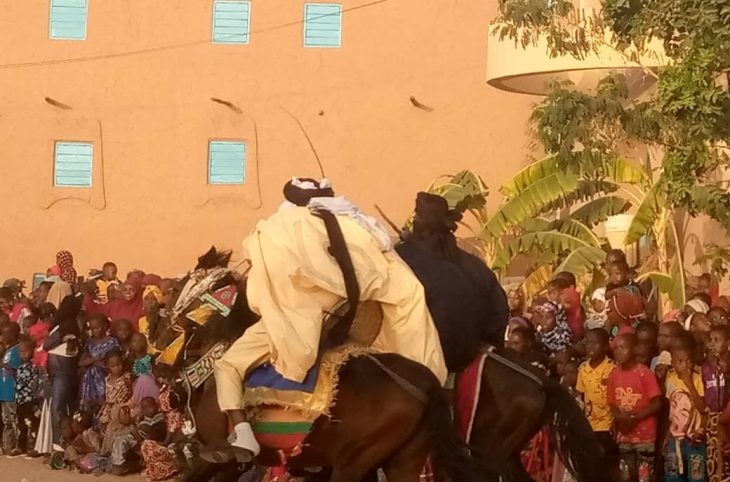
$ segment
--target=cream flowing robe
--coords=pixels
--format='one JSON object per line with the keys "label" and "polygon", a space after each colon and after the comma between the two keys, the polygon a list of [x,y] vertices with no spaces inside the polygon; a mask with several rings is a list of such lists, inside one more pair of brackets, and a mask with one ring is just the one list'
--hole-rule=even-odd
{"label": "cream flowing robe", "polygon": [[[261,316],[261,320],[246,331],[216,364],[215,376],[218,389],[218,400],[222,410],[243,409],[243,379],[250,370],[265,362],[271,362],[286,379],[301,382],[316,360],[324,313],[346,296],[342,272],[333,257],[328,254],[329,239],[322,219],[312,215],[307,207],[292,207],[281,209],[269,218],[258,223],[256,229],[243,243],[253,262],[248,277],[247,296],[251,309]],[[423,287],[407,265],[391,250],[382,246],[374,235],[349,216],[337,215],[354,266],[361,291],[361,300],[380,301],[383,311],[383,327],[372,347],[379,351],[397,353],[425,365],[444,383],[447,373],[437,331],[426,304]]]}

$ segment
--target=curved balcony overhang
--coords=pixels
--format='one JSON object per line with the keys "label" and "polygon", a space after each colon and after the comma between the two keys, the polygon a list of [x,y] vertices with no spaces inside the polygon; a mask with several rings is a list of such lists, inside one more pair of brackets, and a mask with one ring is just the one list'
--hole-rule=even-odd
{"label": "curved balcony overhang", "polygon": [[569,55],[550,57],[546,39],[540,39],[534,44],[528,45],[524,48],[513,40],[508,38],[501,39],[494,33],[498,25],[491,25],[488,43],[487,66],[487,83],[492,86],[501,90],[517,93],[536,95],[547,95],[552,83],[570,81],[579,91],[593,91],[600,80],[611,72],[624,74],[631,96],[638,96],[654,85],[654,77],[646,71],[666,63],[661,46],[652,44],[650,50],[640,58],[640,63],[633,62],[606,44],[598,47],[597,52],[592,52],[582,60]]}

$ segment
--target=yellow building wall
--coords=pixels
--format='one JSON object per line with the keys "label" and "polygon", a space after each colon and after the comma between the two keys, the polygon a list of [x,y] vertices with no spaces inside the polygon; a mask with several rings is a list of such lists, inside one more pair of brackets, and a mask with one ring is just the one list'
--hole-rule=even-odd
{"label": "yellow building wall", "polygon": [[[342,48],[330,49],[303,48],[303,0],[252,0],[249,45],[216,45],[211,42],[212,0],[90,0],[86,41],[49,40],[49,0],[0,0],[0,204],[4,209],[0,224],[1,276],[27,278],[53,264],[57,249],[72,250],[80,273],[114,259],[123,273],[136,267],[170,276],[187,270],[211,244],[236,250],[235,259],[241,260],[240,243],[256,221],[274,211],[282,200],[281,187],[293,175],[318,176],[317,156],[337,189],[371,212],[376,202],[397,222],[407,217],[416,193],[437,176],[466,168],[479,170],[493,191],[525,161],[528,145],[526,123],[533,98],[500,92],[485,85],[487,30],[497,2],[480,0],[425,2],[420,0],[343,1]],[[53,149],[55,140],[94,142],[94,184],[90,190],[53,187]],[[207,145],[209,139],[244,139],[248,145],[247,182],[242,186],[211,186],[207,184]],[[215,97],[233,103],[242,113],[210,100]],[[428,111],[412,106],[411,95],[434,110]],[[46,96],[65,106],[49,105]]]}

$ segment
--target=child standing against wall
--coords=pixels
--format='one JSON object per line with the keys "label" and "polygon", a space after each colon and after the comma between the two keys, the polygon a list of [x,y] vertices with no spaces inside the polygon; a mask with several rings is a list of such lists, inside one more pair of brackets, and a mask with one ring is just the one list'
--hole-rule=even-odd
{"label": "child standing against wall", "polygon": [[705,419],[704,413],[706,406],[704,398],[704,388],[701,375],[694,371],[693,350],[685,346],[675,346],[672,350],[672,368],[668,373],[666,379],[666,397],[670,400],[669,419],[670,424],[669,431],[670,435],[664,449],[665,482],[705,482],[706,458]]}
{"label": "child standing against wall", "polygon": [[3,431],[3,454],[10,455],[17,449],[18,435],[18,422],[16,400],[16,372],[20,364],[20,356],[18,342],[20,328],[17,323],[7,322],[0,325],[0,331],[3,343],[7,348],[0,369],[0,409],[2,413]]}
{"label": "child standing against wall", "polygon": [[657,434],[657,424],[656,415],[660,408],[661,391],[654,375],[646,366],[637,363],[635,353],[637,342],[635,334],[626,333],[617,336],[614,340],[614,353],[617,365],[608,378],[607,387],[607,395],[617,431],[616,438],[619,447],[620,469],[620,481],[625,482],[652,482],[655,459],[655,446]]}

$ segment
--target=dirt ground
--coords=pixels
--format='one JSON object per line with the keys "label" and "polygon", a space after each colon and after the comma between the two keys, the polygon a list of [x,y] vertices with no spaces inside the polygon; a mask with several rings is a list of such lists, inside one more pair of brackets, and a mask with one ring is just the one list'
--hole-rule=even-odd
{"label": "dirt ground", "polygon": [[40,460],[28,460],[21,458],[9,459],[1,456],[0,461],[0,481],[5,482],[78,482],[82,481],[93,482],[121,482],[141,482],[142,480],[139,476],[135,475],[122,478],[111,476],[104,476],[98,477],[91,475],[83,475],[73,472],[65,470],[61,471],[55,471],[42,464]]}

